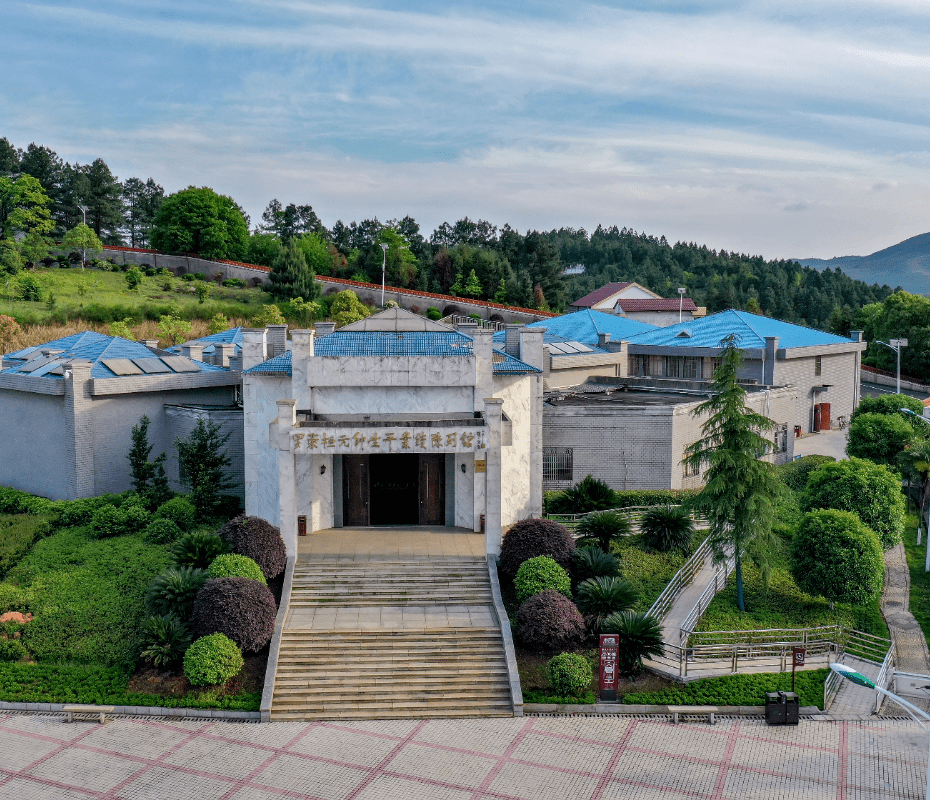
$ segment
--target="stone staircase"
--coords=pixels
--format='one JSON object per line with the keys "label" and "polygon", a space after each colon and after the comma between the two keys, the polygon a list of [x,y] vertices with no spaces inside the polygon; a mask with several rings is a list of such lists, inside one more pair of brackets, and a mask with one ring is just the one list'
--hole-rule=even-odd
{"label": "stone staircase", "polygon": [[288,720],[512,716],[513,708],[503,642],[496,618],[486,560],[445,558],[416,561],[341,561],[335,560],[298,561],[279,654],[271,710],[271,720]]}

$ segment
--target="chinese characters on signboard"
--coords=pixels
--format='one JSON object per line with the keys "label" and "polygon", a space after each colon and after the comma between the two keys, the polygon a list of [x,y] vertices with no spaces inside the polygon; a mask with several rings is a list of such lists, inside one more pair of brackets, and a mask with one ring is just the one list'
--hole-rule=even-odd
{"label": "chinese characters on signboard", "polygon": [[476,426],[461,429],[445,428],[371,428],[355,430],[316,428],[291,432],[292,451],[296,454],[346,453],[353,454],[436,452],[475,452],[486,449],[486,428]]}
{"label": "chinese characters on signboard", "polygon": [[619,641],[616,635],[601,634],[599,652],[600,656],[599,663],[599,694],[601,700],[616,700],[619,685],[618,664],[618,657]]}

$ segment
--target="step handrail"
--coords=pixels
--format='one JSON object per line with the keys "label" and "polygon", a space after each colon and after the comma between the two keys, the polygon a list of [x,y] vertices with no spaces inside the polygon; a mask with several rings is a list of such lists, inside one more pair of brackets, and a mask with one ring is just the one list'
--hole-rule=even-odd
{"label": "step handrail", "polygon": [[508,674],[514,717],[523,717],[523,698],[510,621],[503,602],[497,568],[497,556],[488,553],[487,562],[494,606],[499,622]]}
{"label": "step handrail", "polygon": [[676,599],[690,584],[696,575],[703,567],[708,556],[712,554],[709,536],[701,544],[672,578],[646,614],[654,617],[660,622],[664,620]]}
{"label": "step handrail", "polygon": [[270,717],[275,685],[278,661],[280,656],[281,644],[285,622],[289,607],[294,578],[294,574],[297,558],[292,554],[287,560],[280,601],[275,621],[274,630],[269,650],[260,708],[261,722],[266,723],[271,721]]}

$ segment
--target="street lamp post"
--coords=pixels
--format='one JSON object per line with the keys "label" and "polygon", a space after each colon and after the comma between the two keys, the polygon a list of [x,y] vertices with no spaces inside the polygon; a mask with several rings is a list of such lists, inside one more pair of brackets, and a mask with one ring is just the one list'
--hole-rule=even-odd
{"label": "street lamp post", "polygon": [[920,719],[930,722],[930,715],[915,706],[897,695],[877,685],[869,678],[845,665],[837,663],[830,663],[830,669],[842,677],[852,682],[873,690],[889,698],[905,709],[911,717],[928,735],[928,760],[925,797],[930,800],[930,728]]}
{"label": "street lamp post", "polygon": [[383,309],[384,307],[385,282],[386,260],[386,253],[389,247],[388,243],[381,243],[380,246],[383,251],[382,276],[381,306]]}
{"label": "street lamp post", "polygon": [[688,289],[680,287],[677,290],[679,294],[680,298],[679,319],[680,324],[683,320],[683,298],[687,290]]}
{"label": "street lamp post", "polygon": [[895,351],[897,364],[896,393],[900,394],[900,349],[908,346],[908,340],[905,338],[900,338],[898,339],[892,339],[887,342],[879,340],[874,340],[878,343]]}
{"label": "street lamp post", "polygon": [[[81,265],[83,271],[85,267],[86,257],[86,233],[85,235],[84,246],[82,249],[82,261]],[[83,205],[79,205],[78,207],[82,212],[83,220],[83,224],[86,229],[86,211],[88,210],[87,206]]]}
{"label": "street lamp post", "polygon": [[[926,519],[925,526],[928,532],[927,543],[927,550],[925,558],[925,572],[930,572],[930,507],[928,507],[926,514]],[[900,408],[899,410],[916,418],[929,425],[930,421],[910,409],[904,408]],[[917,539],[917,544],[920,545],[921,534],[919,521],[918,520]],[[918,516],[924,513],[924,509],[920,508]]]}

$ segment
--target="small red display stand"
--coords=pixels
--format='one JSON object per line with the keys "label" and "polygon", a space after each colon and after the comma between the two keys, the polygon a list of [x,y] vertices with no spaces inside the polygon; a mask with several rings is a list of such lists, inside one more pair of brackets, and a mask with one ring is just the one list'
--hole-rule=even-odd
{"label": "small red display stand", "polygon": [[600,640],[599,653],[600,657],[599,664],[599,700],[604,701],[616,701],[618,694],[619,677],[618,672],[618,636],[609,634],[600,634]]}

